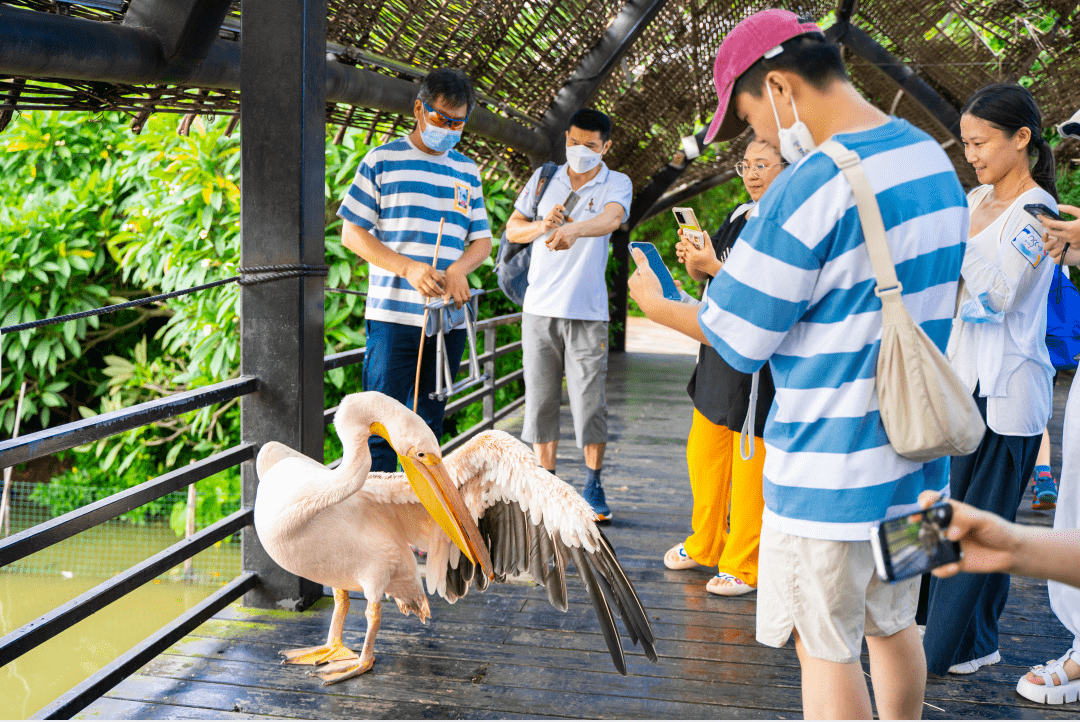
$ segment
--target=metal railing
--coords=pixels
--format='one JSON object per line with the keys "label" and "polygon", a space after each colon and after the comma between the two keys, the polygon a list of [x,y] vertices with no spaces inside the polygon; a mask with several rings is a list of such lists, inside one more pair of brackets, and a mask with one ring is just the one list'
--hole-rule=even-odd
{"label": "metal railing", "polygon": [[[12,661],[202,551],[253,524],[254,509],[246,507],[171,546],[57,608],[0,638],[0,667]],[[259,382],[256,377],[242,376],[238,378],[0,442],[0,469],[12,466],[109,437],[165,419],[256,392]],[[218,473],[254,459],[258,450],[254,444],[244,443],[0,540],[0,568]],[[58,719],[70,718],[218,612],[255,587],[259,579],[254,572],[246,571],[191,609],[38,712],[35,718]],[[479,322],[476,329],[483,332],[484,352],[477,357],[488,376],[482,387],[446,405],[446,417],[480,400],[484,403],[482,420],[442,446],[446,454],[480,431],[489,429],[524,403],[524,396],[495,411],[495,392],[524,377],[522,368],[496,379],[496,360],[521,348],[520,340],[496,348],[497,328],[520,322],[520,312]],[[324,372],[363,362],[364,348],[324,356]],[[325,424],[331,423],[336,408],[324,412]]]}
{"label": "metal railing", "polygon": [[[521,349],[520,340],[497,347],[497,328],[521,323],[521,312],[478,321],[476,327],[478,335],[482,332],[484,352],[478,354],[478,361],[487,377],[480,388],[448,403],[443,417],[449,417],[478,401],[483,401],[482,420],[442,445],[443,455],[448,454],[478,433],[492,428],[524,404],[524,394],[499,410],[495,409],[496,392],[510,384],[523,379],[523,369],[519,368],[501,378],[496,378],[496,360]],[[325,371],[364,362],[364,348],[325,356]],[[336,406],[324,411],[324,425],[330,425],[337,410]]]}

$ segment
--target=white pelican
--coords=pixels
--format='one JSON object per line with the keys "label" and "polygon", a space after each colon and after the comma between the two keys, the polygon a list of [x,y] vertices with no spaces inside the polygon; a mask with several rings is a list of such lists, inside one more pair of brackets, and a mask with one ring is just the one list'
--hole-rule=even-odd
{"label": "white pelican", "polygon": [[[655,663],[654,639],[647,615],[606,538],[595,524],[595,512],[573,488],[539,466],[530,448],[502,431],[483,432],[441,462],[438,442],[425,423],[402,404],[376,391],[346,395],[333,421],[344,448],[342,464],[333,470],[276,441],[263,446],[256,461],[260,480],[255,508],[255,528],[266,551],[285,570],[333,588],[335,605],[326,645],[281,652],[285,664],[329,664],[313,674],[332,684],[368,671],[374,663],[374,640],[379,628],[383,595],[393,596],[403,614],[415,613],[424,623],[431,614],[411,545],[428,551],[426,570],[428,593],[438,593],[451,603],[465,595],[472,584],[484,591],[491,579],[502,583],[508,575],[529,573],[536,582],[545,586],[550,603],[566,612],[566,563],[572,559],[591,597],[611,657],[620,674],[626,675],[625,659],[610,605],[613,600],[634,645],[640,641],[647,657]],[[360,655],[344,646],[341,633],[349,606],[349,591],[362,591],[367,601],[367,630]],[[369,473],[371,461],[367,443],[371,432],[383,436],[397,452],[406,473]]]}

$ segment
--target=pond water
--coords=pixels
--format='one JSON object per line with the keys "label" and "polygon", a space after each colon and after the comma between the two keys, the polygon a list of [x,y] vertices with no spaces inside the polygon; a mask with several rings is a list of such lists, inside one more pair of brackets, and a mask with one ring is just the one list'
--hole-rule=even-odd
{"label": "pond water", "polygon": [[[221,543],[195,556],[186,582],[181,565],[93,615],[0,669],[0,719],[25,719],[236,577],[240,568],[239,543]],[[137,525],[111,521],[0,570],[0,636],[5,635],[176,542],[178,537],[164,524]]]}

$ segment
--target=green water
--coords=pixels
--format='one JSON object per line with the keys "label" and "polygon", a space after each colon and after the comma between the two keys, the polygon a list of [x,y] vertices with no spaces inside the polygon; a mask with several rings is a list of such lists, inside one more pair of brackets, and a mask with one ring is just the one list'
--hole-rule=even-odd
{"label": "green water", "polygon": [[[182,567],[178,567],[95,614],[0,669],[0,719],[25,719],[211,594],[239,573],[239,543],[222,543],[192,558],[193,581],[184,582]],[[138,526],[109,522],[0,570],[0,636],[9,633],[177,541],[172,531],[163,525]]]}

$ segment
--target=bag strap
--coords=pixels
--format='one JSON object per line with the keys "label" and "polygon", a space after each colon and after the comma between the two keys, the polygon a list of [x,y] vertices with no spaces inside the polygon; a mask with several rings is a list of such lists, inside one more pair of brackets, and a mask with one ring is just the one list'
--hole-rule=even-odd
{"label": "bag strap", "polygon": [[531,213],[532,217],[531,220],[535,220],[539,204],[543,196],[547,189],[550,180],[557,171],[559,166],[555,163],[550,161],[543,164],[537,183],[537,187]]}
{"label": "bag strap", "polygon": [[819,145],[819,149],[833,160],[846,177],[854,195],[867,248],[877,283],[874,293],[879,296],[888,292],[902,292],[902,287],[896,275],[894,263],[887,242],[882,218],[876,197],[861,166],[861,161],[857,153],[848,149],[837,141],[831,139]]}

